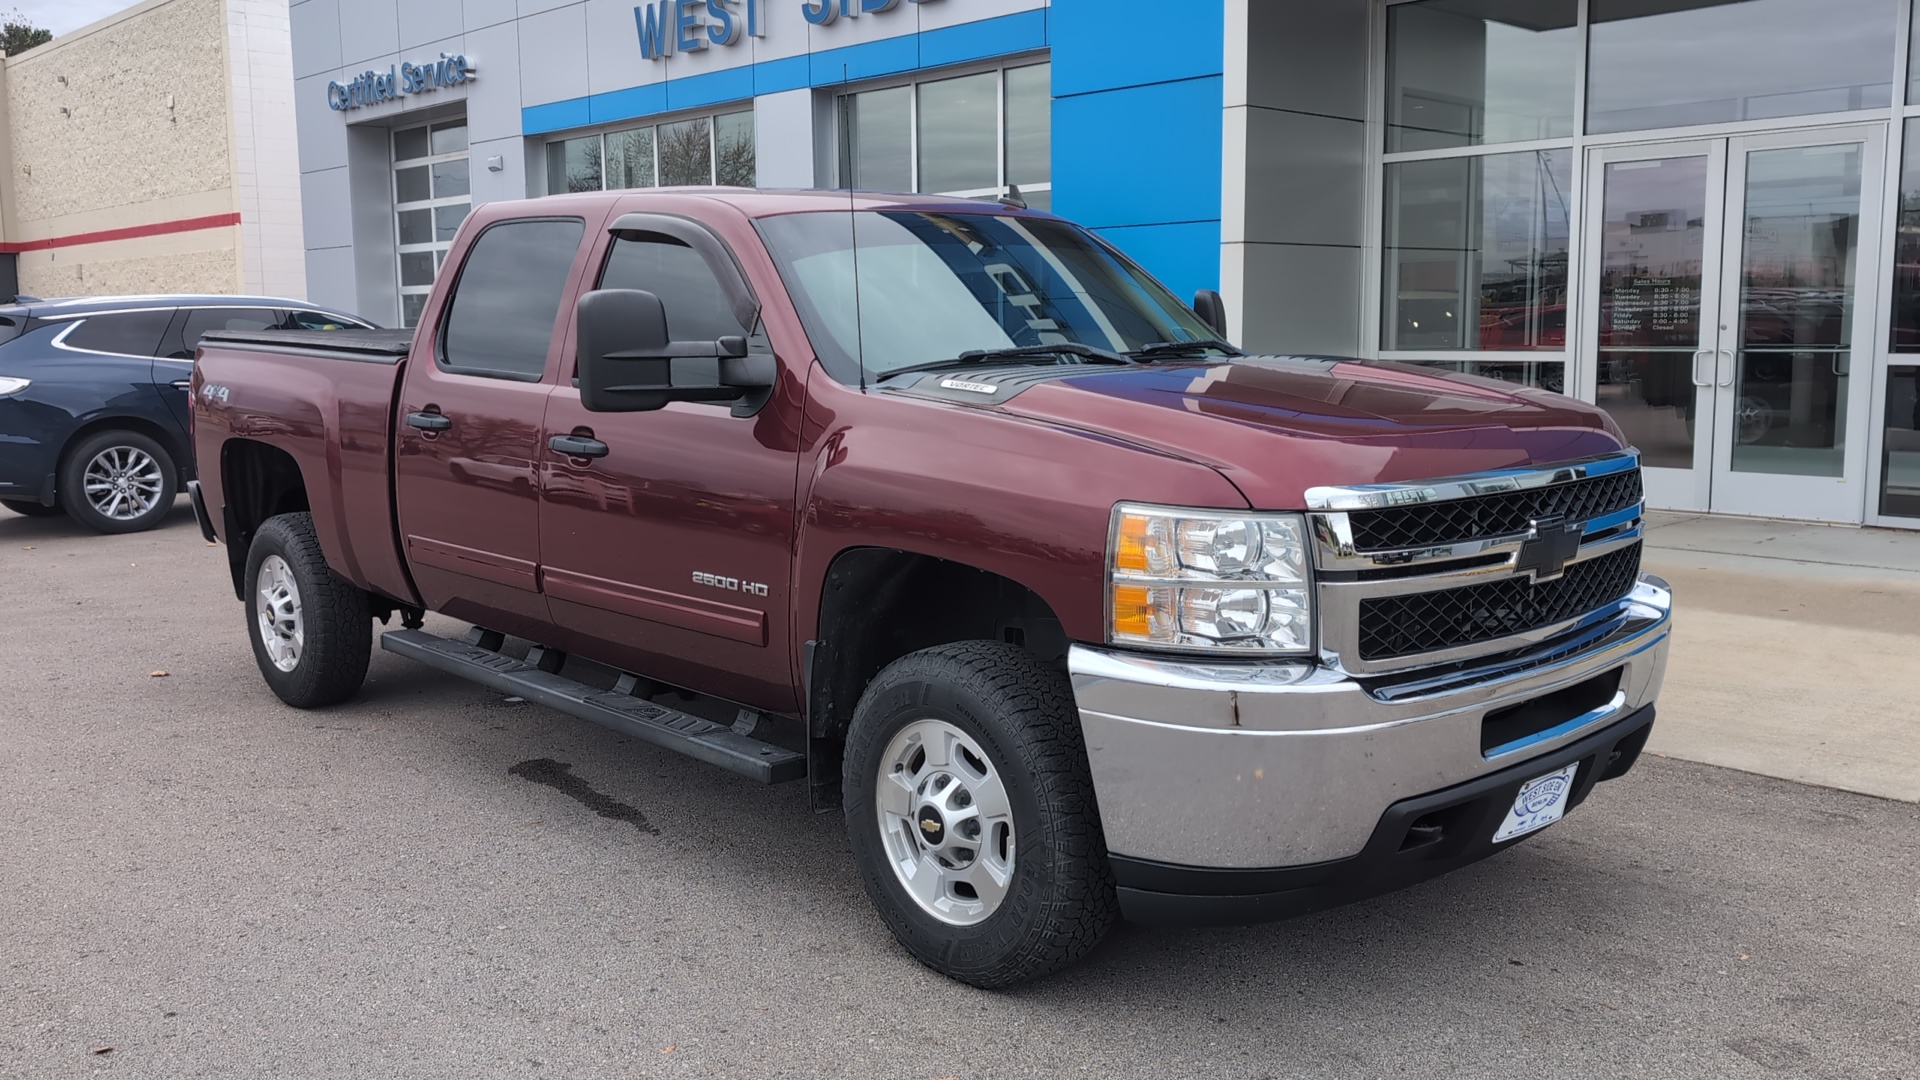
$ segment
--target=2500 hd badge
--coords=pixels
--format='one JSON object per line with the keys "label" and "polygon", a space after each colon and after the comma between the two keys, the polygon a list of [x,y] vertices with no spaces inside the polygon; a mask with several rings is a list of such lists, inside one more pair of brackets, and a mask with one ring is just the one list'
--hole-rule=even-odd
{"label": "2500 hd badge", "polygon": [[769,596],[769,587],[765,584],[745,581],[741,579],[697,571],[693,571],[692,580],[694,584],[707,586],[764,598]]}

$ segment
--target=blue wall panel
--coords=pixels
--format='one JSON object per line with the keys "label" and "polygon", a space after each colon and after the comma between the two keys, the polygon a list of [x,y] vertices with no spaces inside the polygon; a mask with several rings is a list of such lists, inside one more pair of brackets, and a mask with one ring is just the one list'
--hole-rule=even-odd
{"label": "blue wall panel", "polygon": [[1096,229],[1098,233],[1128,255],[1185,301],[1191,301],[1197,289],[1218,289],[1220,260],[1220,225],[1218,220]]}
{"label": "blue wall panel", "polygon": [[1056,211],[1096,227],[1217,219],[1221,216],[1222,78],[1214,77],[1055,99],[1053,106],[1053,171]]}
{"label": "blue wall panel", "polygon": [[[1225,0],[1051,0],[1049,36],[1055,47],[1053,79],[1054,94],[1061,96],[1224,73]],[[1263,4],[1281,0],[1254,0]]]}

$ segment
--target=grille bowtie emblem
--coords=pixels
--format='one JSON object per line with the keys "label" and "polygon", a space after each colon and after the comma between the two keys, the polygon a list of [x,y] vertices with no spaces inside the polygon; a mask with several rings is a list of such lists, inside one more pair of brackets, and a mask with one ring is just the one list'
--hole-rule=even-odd
{"label": "grille bowtie emblem", "polygon": [[1532,520],[1530,533],[1517,554],[1514,565],[1515,574],[1528,574],[1536,584],[1559,578],[1567,565],[1579,552],[1583,533],[1582,525],[1568,525],[1562,517]]}

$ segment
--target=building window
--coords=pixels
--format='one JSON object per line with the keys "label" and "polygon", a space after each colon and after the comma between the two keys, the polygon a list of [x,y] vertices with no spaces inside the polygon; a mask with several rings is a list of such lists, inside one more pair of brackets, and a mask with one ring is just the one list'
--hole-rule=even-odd
{"label": "building window", "polygon": [[975,198],[996,198],[1017,186],[1028,205],[1045,210],[1051,205],[1050,65],[1039,63],[848,93],[839,98],[838,184],[854,189],[917,192]]}
{"label": "building window", "polygon": [[756,167],[753,112],[745,110],[660,124],[628,128],[552,141],[547,144],[547,191],[551,194],[673,186],[721,185],[755,187]]}
{"label": "building window", "polygon": [[396,130],[392,139],[399,291],[403,326],[416,325],[459,225],[472,207],[466,120],[462,119]]}
{"label": "building window", "polygon": [[1399,152],[1567,137],[1573,134],[1575,78],[1579,45],[1576,0],[1542,0],[1519,7],[1503,0],[1429,0],[1389,7],[1387,152]]}

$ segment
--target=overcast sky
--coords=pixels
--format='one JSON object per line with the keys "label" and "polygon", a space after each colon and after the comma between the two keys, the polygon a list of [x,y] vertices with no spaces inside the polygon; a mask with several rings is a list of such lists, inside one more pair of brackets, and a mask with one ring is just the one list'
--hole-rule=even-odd
{"label": "overcast sky", "polygon": [[133,5],[139,0],[0,0],[0,15],[10,16],[17,10],[28,23],[51,31],[56,37],[65,34]]}

